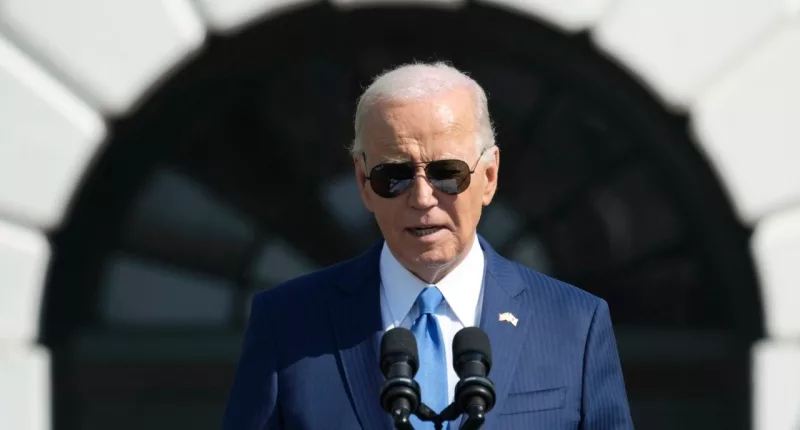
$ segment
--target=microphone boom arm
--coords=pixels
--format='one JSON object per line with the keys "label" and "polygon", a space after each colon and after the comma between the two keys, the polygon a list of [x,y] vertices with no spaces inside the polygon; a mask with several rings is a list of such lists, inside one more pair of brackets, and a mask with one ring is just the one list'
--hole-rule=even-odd
{"label": "microphone boom arm", "polygon": [[439,414],[435,413],[432,409],[423,403],[420,403],[418,409],[414,414],[422,421],[433,422],[435,430],[442,430],[444,421],[452,421],[459,417],[459,415],[456,404],[454,403],[449,406]]}

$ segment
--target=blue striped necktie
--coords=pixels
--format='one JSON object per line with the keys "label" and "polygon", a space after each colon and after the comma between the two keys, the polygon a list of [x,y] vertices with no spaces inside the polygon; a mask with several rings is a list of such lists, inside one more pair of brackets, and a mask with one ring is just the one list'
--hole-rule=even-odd
{"label": "blue striped necktie", "polygon": [[[448,397],[447,368],[444,342],[441,329],[435,317],[436,310],[443,301],[443,295],[437,287],[427,287],[419,295],[416,302],[420,313],[411,330],[414,334],[418,343],[419,357],[419,370],[415,379],[420,385],[422,402],[431,408],[435,413],[439,413],[448,406]],[[415,430],[434,429],[433,422],[421,422],[415,415],[412,420]]]}

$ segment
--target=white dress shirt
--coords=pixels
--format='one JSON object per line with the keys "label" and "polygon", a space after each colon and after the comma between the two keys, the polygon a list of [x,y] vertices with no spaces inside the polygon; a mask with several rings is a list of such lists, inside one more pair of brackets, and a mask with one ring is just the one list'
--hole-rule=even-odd
{"label": "white dress shirt", "polygon": [[449,399],[448,404],[453,401],[455,387],[459,379],[453,368],[452,343],[455,334],[462,328],[480,325],[480,311],[483,297],[484,255],[476,236],[472,246],[464,260],[438,283],[434,285],[422,281],[400,264],[392,254],[385,242],[380,256],[381,294],[381,308],[384,330],[389,330],[398,326],[410,329],[419,314],[419,310],[415,302],[422,290],[427,287],[438,287],[445,299],[436,312],[436,318],[442,332],[445,343]]}

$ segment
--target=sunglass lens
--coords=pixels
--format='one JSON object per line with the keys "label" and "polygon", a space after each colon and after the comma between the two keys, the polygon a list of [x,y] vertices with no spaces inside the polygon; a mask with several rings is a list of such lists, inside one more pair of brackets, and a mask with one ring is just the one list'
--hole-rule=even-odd
{"label": "sunglass lens", "polygon": [[426,174],[431,184],[443,193],[452,194],[457,194],[462,192],[470,185],[470,172],[469,167],[464,161],[458,160],[440,160],[430,163],[426,168]]}
{"label": "sunglass lens", "polygon": [[392,163],[388,163],[375,166],[370,174],[370,182],[374,192],[380,196],[387,198],[395,197],[408,189],[412,182],[414,177],[414,173],[413,166],[408,164]]}

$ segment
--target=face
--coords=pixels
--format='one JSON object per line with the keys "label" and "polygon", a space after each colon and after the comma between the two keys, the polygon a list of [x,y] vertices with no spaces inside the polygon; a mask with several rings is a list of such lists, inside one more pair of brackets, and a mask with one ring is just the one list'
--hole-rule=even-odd
{"label": "face", "polygon": [[[458,89],[429,99],[407,102],[385,102],[373,107],[364,121],[362,131],[367,166],[365,171],[363,158],[354,158],[356,177],[365,206],[372,212],[393,255],[408,269],[426,282],[435,283],[461,261],[472,245],[482,208],[490,203],[496,190],[499,165],[499,153],[496,148],[489,148],[484,156],[491,161],[478,163],[479,154],[476,149],[475,103],[470,90]],[[463,192],[454,195],[445,193],[432,186],[427,180],[424,165],[414,166],[415,177],[407,190],[393,198],[382,197],[375,193],[367,179],[371,169],[378,164],[404,162],[423,163],[444,159],[464,160],[473,172],[470,176],[470,184]]]}

